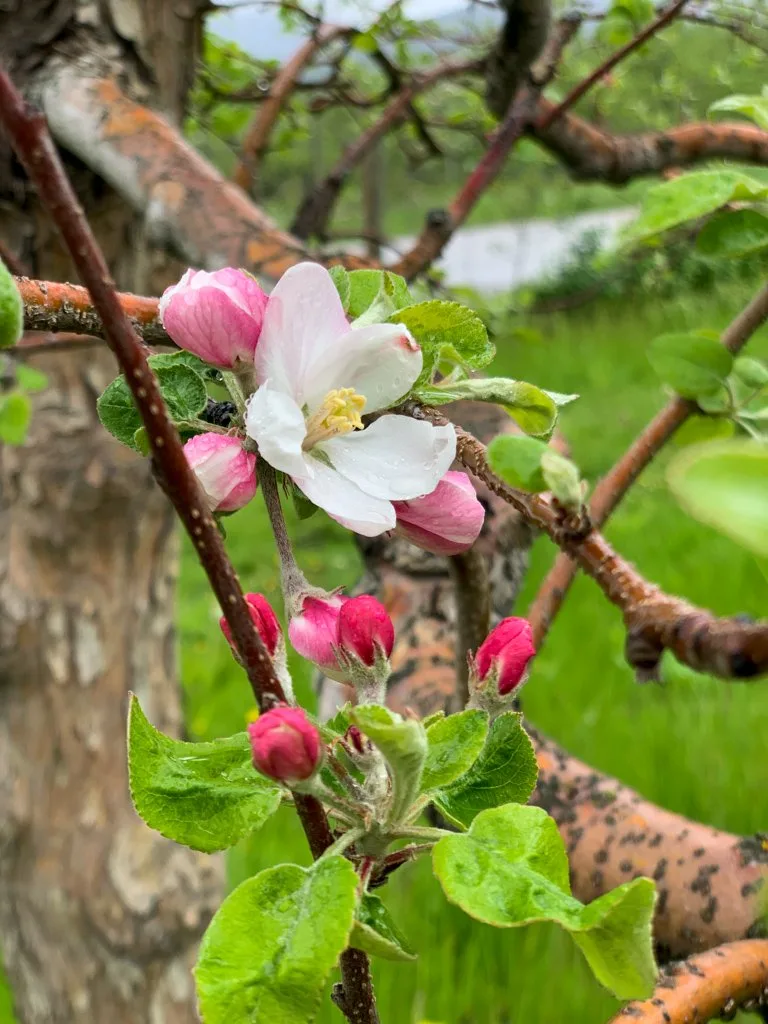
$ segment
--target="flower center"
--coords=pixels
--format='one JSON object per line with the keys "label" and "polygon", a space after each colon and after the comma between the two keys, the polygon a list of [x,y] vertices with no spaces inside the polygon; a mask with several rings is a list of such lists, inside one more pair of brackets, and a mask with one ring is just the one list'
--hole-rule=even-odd
{"label": "flower center", "polygon": [[332,390],[326,395],[321,405],[306,422],[307,434],[301,446],[306,452],[319,443],[335,436],[343,435],[357,429],[363,429],[361,413],[366,403],[365,397],[357,393],[354,388],[342,388]]}

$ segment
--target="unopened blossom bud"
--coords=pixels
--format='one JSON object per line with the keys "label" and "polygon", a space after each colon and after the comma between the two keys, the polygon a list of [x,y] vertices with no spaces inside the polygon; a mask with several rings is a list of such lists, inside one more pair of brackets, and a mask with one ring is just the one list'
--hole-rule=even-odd
{"label": "unopened blossom bud", "polygon": [[442,478],[433,492],[424,496],[410,500],[393,502],[397,518],[396,532],[424,550],[439,555],[454,555],[467,550],[478,537],[484,521],[485,511],[468,476],[463,472],[449,471]]}
{"label": "unopened blossom bud", "polygon": [[195,435],[184,446],[185,456],[196,475],[207,497],[210,510],[216,512],[232,512],[244,507],[254,497],[257,488],[256,455],[245,451],[239,439],[212,432]]}
{"label": "unopened blossom bud", "polygon": [[491,631],[474,656],[474,675],[479,685],[489,681],[500,696],[506,696],[524,681],[528,664],[535,652],[530,624],[525,618],[510,617],[503,620]]}
{"label": "unopened blossom bud", "polygon": [[297,652],[314,663],[333,679],[358,685],[358,699],[370,702],[373,698],[373,686],[378,700],[380,687],[389,675],[389,659],[394,643],[394,627],[388,614],[381,603],[369,595],[350,598],[339,595],[326,597],[305,596],[301,601],[300,612],[292,617],[289,626],[289,637]]}
{"label": "unopened blossom bud", "polygon": [[253,277],[244,271],[232,268],[212,272],[188,270],[177,284],[165,290],[159,304],[159,315],[164,328],[176,344],[210,364],[225,369],[233,368],[237,360],[252,362],[261,330],[268,297]]}
{"label": "unopened blossom bud", "polygon": [[252,751],[253,763],[257,770],[271,779],[289,786],[305,781],[315,774],[322,761],[321,739],[317,728],[308,718],[304,710],[299,707],[280,706],[266,712],[247,727]]}
{"label": "unopened blossom bud", "polygon": [[[274,658],[284,644],[281,627],[276,615],[268,601],[262,594],[248,593],[245,598],[254,625],[270,656]],[[233,641],[230,627],[225,618],[221,616],[220,623],[221,630],[237,657],[237,652]]]}
{"label": "unopened blossom bud", "polygon": [[339,616],[342,604],[350,599],[340,595],[330,595],[326,597],[305,596],[301,602],[299,613],[292,616],[287,630],[292,644],[298,653],[328,673],[339,668],[336,650],[338,646],[339,624]]}
{"label": "unopened blossom bud", "polygon": [[354,655],[366,666],[373,667],[378,657],[390,658],[394,644],[394,628],[391,618],[382,604],[371,595],[360,595],[344,602],[339,612],[338,629],[338,644],[342,651]]}

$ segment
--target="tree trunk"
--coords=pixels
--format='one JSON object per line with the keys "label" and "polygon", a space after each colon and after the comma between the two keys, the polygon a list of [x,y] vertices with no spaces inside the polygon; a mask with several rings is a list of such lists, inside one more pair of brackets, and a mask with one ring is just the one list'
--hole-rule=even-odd
{"label": "tree trunk", "polygon": [[[172,735],[182,730],[173,621],[177,546],[171,509],[150,476],[149,464],[115,443],[98,425],[94,400],[116,372],[114,360],[101,348],[37,358],[50,383],[37,399],[27,445],[0,450],[0,801],[0,944],[19,1019],[24,1024],[139,1024],[190,1024],[197,1019],[191,969],[196,943],[222,896],[222,862],[173,844],[147,828],[133,811],[127,784],[125,733],[127,695],[136,691],[154,724]],[[16,12],[0,15],[0,49],[20,82],[34,96],[52,63],[86,51],[94,62],[105,60],[145,101],[152,95],[169,117],[180,117],[199,36],[199,22],[193,2],[111,0],[105,4],[19,0]],[[144,229],[134,212],[93,174],[73,160],[73,178],[121,287],[156,293],[179,272],[148,246]],[[7,151],[0,161],[0,237],[36,276],[71,280],[73,270]]]}

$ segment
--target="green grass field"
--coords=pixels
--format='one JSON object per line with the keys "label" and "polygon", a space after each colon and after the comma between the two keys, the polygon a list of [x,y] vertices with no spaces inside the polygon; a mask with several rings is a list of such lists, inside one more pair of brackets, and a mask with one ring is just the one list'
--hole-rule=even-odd
{"label": "green grass field", "polygon": [[[768,730],[768,687],[730,684],[701,677],[673,663],[667,665],[666,686],[636,686],[621,654],[624,636],[620,618],[588,580],[579,579],[536,665],[525,693],[525,707],[532,720],[581,757],[672,809],[724,828],[745,832],[768,828],[768,768],[764,741]],[[503,1022],[595,1024],[607,1020],[617,1003],[595,983],[567,938],[549,925],[502,933],[473,922],[445,902],[425,863],[395,876],[386,895],[397,919],[420,954],[414,965],[376,964],[376,983],[384,1024],[419,1022],[498,1024]],[[744,302],[746,291],[725,296],[690,299],[643,308],[602,305],[575,316],[535,320],[541,340],[509,343],[498,337],[498,369],[556,390],[581,393],[581,399],[566,410],[561,423],[585,476],[594,481],[610,464],[665,399],[643,354],[646,343],[659,333],[680,328],[722,327]],[[649,577],[664,587],[722,613],[764,613],[768,603],[768,579],[749,553],[686,517],[669,497],[660,464],[645,475],[607,529],[611,541]],[[183,672],[191,730],[207,737],[240,728],[250,704],[248,687],[216,632],[216,610],[189,549],[185,550],[180,595]],[[359,568],[349,537],[319,516],[293,528],[301,563],[312,580],[328,586],[355,580]],[[277,569],[259,502],[229,522],[229,543],[245,587],[277,597]],[[278,860],[307,860],[303,838],[287,812],[231,856],[231,882]],[[545,538],[536,545],[530,579],[517,611],[522,612],[554,555]],[[322,1023],[342,1020],[329,1004],[320,1016]],[[299,665],[300,692],[309,698],[306,674]],[[752,347],[768,353],[768,330]]]}
{"label": "green grass field", "polygon": [[[532,720],[576,754],[670,808],[727,829],[746,832],[768,828],[768,762],[764,754],[768,726],[768,687],[764,684],[729,684],[700,677],[674,664],[667,664],[667,686],[636,686],[622,656],[623,632],[620,618],[588,580],[579,579],[535,667],[525,693],[525,708]],[[618,1005],[592,978],[568,938],[549,925],[505,933],[477,924],[446,903],[425,862],[395,875],[384,898],[420,956],[411,966],[378,962],[374,969],[383,1024],[555,1024],[601,1024]],[[666,303],[600,305],[576,315],[534,320],[540,340],[508,342],[499,336],[497,369],[556,390],[581,393],[581,399],[566,410],[561,423],[584,475],[594,481],[611,463],[665,399],[645,359],[644,346],[657,334],[682,327],[722,327],[743,304],[748,293],[739,289],[717,297],[694,297]],[[739,547],[686,517],[667,494],[661,465],[654,465],[628,497],[606,532],[618,549],[661,586],[722,613],[764,613],[768,603],[768,570]],[[185,547],[179,593],[179,619],[187,719],[191,732],[202,738],[239,731],[252,704],[248,685],[217,630],[217,610],[189,547]],[[301,564],[313,582],[331,586],[355,581],[360,567],[348,535],[319,514],[301,525],[291,524]],[[277,567],[259,500],[228,522],[229,545],[245,587],[277,598]],[[264,830],[230,854],[230,877],[233,884],[260,868],[282,860],[308,861],[304,841],[290,813],[281,812]],[[517,611],[522,613],[554,554],[545,538],[536,544],[530,577]],[[295,664],[299,694],[310,701],[306,668]],[[319,1019],[324,1024],[343,1019],[327,1000]],[[768,330],[751,347],[768,355]],[[0,1023],[13,1019],[0,994]]]}

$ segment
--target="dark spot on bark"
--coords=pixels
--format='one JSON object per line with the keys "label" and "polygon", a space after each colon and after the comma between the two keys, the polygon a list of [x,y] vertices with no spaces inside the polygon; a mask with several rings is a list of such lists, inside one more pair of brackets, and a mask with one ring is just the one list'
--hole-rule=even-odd
{"label": "dark spot on bark", "polygon": [[651,847],[655,847],[661,844],[663,837],[663,833],[658,833],[649,841],[648,846]]}
{"label": "dark spot on bark", "polygon": [[652,878],[656,881],[660,881],[664,877],[668,862],[666,858],[662,858],[657,864],[653,873]]}
{"label": "dark spot on bark", "polygon": [[686,943],[691,944],[695,943],[697,938],[696,932],[692,929],[684,925],[680,932],[681,937]]}
{"label": "dark spot on bark", "polygon": [[665,1023],[666,1024],[671,1024],[672,1019],[669,1013],[665,1010],[663,1010],[662,1013]]}
{"label": "dark spot on bark", "polygon": [[679,858],[677,861],[677,866],[683,866],[685,862],[685,858]]}
{"label": "dark spot on bark", "polygon": [[768,833],[758,833],[753,836],[744,837],[738,844],[738,849],[740,854],[742,867],[751,863],[768,864]]}
{"label": "dark spot on bark", "polygon": [[704,847],[699,847],[693,851],[693,856],[697,858],[703,857],[706,851]]}
{"label": "dark spot on bark", "polygon": [[590,877],[590,881],[591,881],[595,888],[600,889],[602,888],[604,880],[603,872],[599,870],[595,870]]}
{"label": "dark spot on bark", "polygon": [[631,861],[627,860],[620,861],[619,867],[622,873],[630,873],[633,869],[633,865]]}
{"label": "dark spot on bark", "polygon": [[761,889],[764,883],[764,878],[757,878],[753,882],[744,884],[741,889],[741,894],[742,898],[746,899],[755,894]]}
{"label": "dark spot on bark", "polygon": [[615,815],[609,814],[605,816],[605,822],[608,826],[613,827],[616,825],[616,820]]}
{"label": "dark spot on bark", "polygon": [[683,829],[676,837],[678,841],[683,841],[689,834],[689,829]]}
{"label": "dark spot on bark", "polygon": [[642,1017],[644,1014],[643,1010],[630,1004],[621,1010],[621,1015],[628,1017],[637,1018]]}
{"label": "dark spot on bark", "polygon": [[599,850],[595,853],[594,858],[595,862],[602,864],[607,862],[608,858],[608,851],[604,848]]}
{"label": "dark spot on bark", "polygon": [[735,652],[730,657],[730,665],[731,671],[734,677],[743,679],[748,678],[752,678],[760,673],[760,667],[753,659],[743,652]]}
{"label": "dark spot on bark", "polygon": [[659,997],[655,997],[651,999],[651,1005],[658,1007],[665,1005],[665,1001]]}
{"label": "dark spot on bark", "polygon": [[660,915],[664,913],[666,908],[666,904],[668,900],[668,891],[665,887],[659,890],[656,911],[657,915]]}
{"label": "dark spot on bark", "polygon": [[613,792],[604,792],[600,791],[592,794],[592,803],[597,807],[602,809],[615,802],[617,795]]}
{"label": "dark spot on bark", "polygon": [[716,912],[717,912],[718,902],[716,897],[711,897],[708,902],[707,906],[700,912],[701,919],[706,923],[711,923],[714,919]]}
{"label": "dark spot on bark", "polygon": [[691,975],[702,978],[706,977],[706,973],[700,968],[696,965],[690,962],[688,964],[688,970]]}

